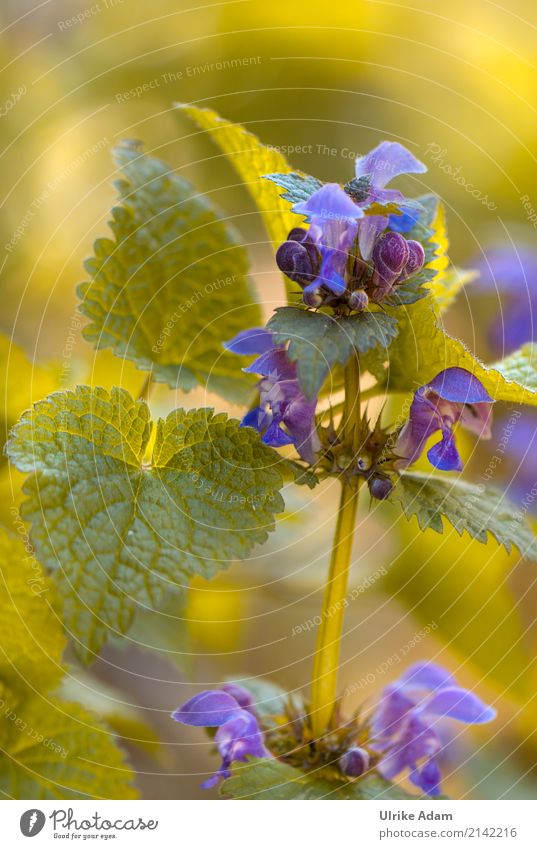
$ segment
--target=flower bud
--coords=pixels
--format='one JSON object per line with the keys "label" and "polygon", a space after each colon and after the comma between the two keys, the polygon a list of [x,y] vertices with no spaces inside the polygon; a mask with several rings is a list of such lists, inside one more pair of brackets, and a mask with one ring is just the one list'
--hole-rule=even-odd
{"label": "flower bud", "polygon": [[409,259],[409,253],[408,244],[404,237],[397,233],[393,232],[387,232],[378,240],[373,250],[372,257],[375,268],[380,277],[387,282],[392,282],[402,271]]}
{"label": "flower bud", "polygon": [[362,775],[369,769],[370,759],[366,750],[358,747],[352,747],[344,753],[338,761],[338,765],[341,772],[348,777],[352,778],[356,778]]}
{"label": "flower bud", "polygon": [[349,293],[347,297],[347,302],[349,307],[356,312],[360,312],[366,309],[369,303],[369,299],[367,293],[362,289],[358,289]]}
{"label": "flower bud", "polygon": [[307,306],[316,308],[322,305],[324,301],[324,299],[320,288],[314,290],[304,291],[303,296],[303,301]]}
{"label": "flower bud", "polygon": [[418,272],[423,266],[425,259],[424,249],[420,243],[414,240],[407,240],[407,244],[409,256],[399,280],[404,280]]}
{"label": "flower bud", "polygon": [[368,487],[372,497],[379,500],[384,500],[389,496],[393,488],[393,483],[389,478],[375,473],[368,481]]}
{"label": "flower bud", "polygon": [[304,284],[307,281],[311,279],[313,269],[310,255],[306,247],[299,242],[294,240],[290,240],[281,244],[278,249],[276,255],[276,261],[279,268],[288,277],[295,282]]}

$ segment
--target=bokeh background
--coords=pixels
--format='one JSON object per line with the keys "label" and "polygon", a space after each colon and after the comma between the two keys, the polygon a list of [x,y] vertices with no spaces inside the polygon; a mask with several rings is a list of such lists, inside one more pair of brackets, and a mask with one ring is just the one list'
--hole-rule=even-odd
{"label": "bokeh background", "polygon": [[[81,339],[75,292],[94,238],[106,234],[106,220],[113,201],[111,147],[124,137],[143,140],[146,150],[166,160],[227,211],[241,232],[268,316],[284,292],[258,215],[237,177],[207,139],[173,109],[175,100],[209,106],[286,151],[293,165],[324,180],[344,182],[353,174],[353,158],[385,139],[400,141],[429,166],[428,173],[400,183],[410,195],[433,190],[447,204],[452,260],[461,267],[481,263],[485,279],[490,246],[509,245],[515,254],[537,243],[533,206],[537,207],[537,14],[530,0],[504,3],[454,1],[443,7],[420,0],[411,3],[343,0],[338,3],[243,0],[201,3],[196,0],[3,0],[0,9],[0,181],[1,191],[0,238],[2,435],[27,405],[55,387],[87,382],[137,391],[144,377],[131,366],[93,349]],[[371,698],[409,663],[426,658],[445,664],[500,710],[495,725],[455,739],[462,768],[448,778],[446,792],[462,798],[536,798],[536,566],[451,533],[418,535],[415,525],[364,503],[358,530],[345,631],[341,685],[350,708]],[[234,565],[212,584],[197,584],[186,599],[170,598],[168,609],[140,619],[129,640],[110,648],[88,672],[72,667],[69,693],[103,714],[125,737],[146,798],[199,798],[199,776],[214,767],[210,744],[199,730],[178,728],[168,713],[195,690],[229,677],[253,674],[273,677],[290,690],[305,688],[310,676],[317,615],[337,502],[337,485],[332,482],[311,494],[287,490],[287,510],[270,542],[248,562]],[[445,322],[486,360],[503,353],[490,343],[489,324],[501,321],[507,295],[501,279],[493,279],[487,294],[468,286]],[[0,520],[9,527],[20,496],[20,478],[1,461],[0,470]],[[488,458],[511,412],[500,410],[492,446],[465,445],[471,476],[486,479]],[[151,401],[159,415],[178,404],[223,403],[201,391],[184,398],[159,386]],[[504,462],[493,474],[496,485],[511,486],[521,459]],[[526,473],[537,478],[530,426],[521,456]],[[531,310],[534,279],[528,278],[517,296]]]}

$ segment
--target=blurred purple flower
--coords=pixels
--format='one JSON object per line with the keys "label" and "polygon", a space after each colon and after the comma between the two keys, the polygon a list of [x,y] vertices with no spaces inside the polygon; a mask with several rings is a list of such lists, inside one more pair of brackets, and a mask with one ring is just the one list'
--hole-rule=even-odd
{"label": "blurred purple flower", "polygon": [[521,244],[494,247],[486,251],[485,255],[471,264],[481,275],[472,287],[476,293],[496,293],[502,300],[502,308],[488,330],[488,340],[494,352],[499,355],[511,352],[525,343],[537,339],[537,290],[535,283],[537,276],[537,249]]}
{"label": "blurred purple flower", "polygon": [[214,775],[201,784],[202,788],[211,788],[221,780],[230,777],[230,767],[233,761],[246,761],[247,756],[262,758],[271,756],[263,742],[263,736],[252,706],[250,693],[235,685],[227,685],[221,690],[203,691],[192,698],[171,714],[174,720],[186,725],[218,728],[214,739],[222,759],[221,765]]}
{"label": "blurred purple flower", "polygon": [[460,471],[463,465],[455,443],[454,427],[459,422],[467,429],[486,439],[491,437],[492,400],[479,380],[466,370],[458,367],[452,367],[441,372],[429,383],[419,388],[414,396],[408,420],[400,432],[395,449],[396,454],[402,459],[396,462],[399,468],[404,468],[410,465],[420,457],[430,436],[437,431],[441,431],[441,440],[429,449],[427,456],[432,465],[444,471]]}
{"label": "blurred purple flower", "polygon": [[375,748],[380,754],[379,771],[386,779],[391,780],[408,769],[410,781],[428,795],[434,796],[440,793],[441,774],[439,761],[446,747],[446,742],[442,735],[441,724],[446,717],[467,724],[479,724],[491,721],[496,717],[496,711],[485,704],[469,690],[459,687],[449,672],[433,663],[423,662],[412,665],[399,680],[385,688],[380,701],[372,717],[371,728]]}
{"label": "blurred purple flower", "polygon": [[275,345],[271,332],[263,328],[255,328],[243,332],[224,345],[227,349],[238,354],[258,354],[257,359],[243,371],[261,375],[263,379],[259,382],[260,404],[246,414],[242,421],[242,425],[252,427],[262,434],[262,441],[269,446],[276,447],[293,444],[302,458],[310,463],[314,463],[316,453],[321,447],[315,424],[315,411],[317,399],[308,400],[302,392],[297,376],[297,366],[288,359],[285,346]]}

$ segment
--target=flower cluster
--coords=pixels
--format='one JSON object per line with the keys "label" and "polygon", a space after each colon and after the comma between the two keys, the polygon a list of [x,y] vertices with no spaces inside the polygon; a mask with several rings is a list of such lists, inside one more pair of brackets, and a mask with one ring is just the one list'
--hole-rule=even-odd
{"label": "flower cluster", "polygon": [[296,365],[288,359],[285,346],[275,345],[271,332],[264,328],[255,328],[239,334],[232,340],[226,343],[226,348],[234,353],[246,355],[257,354],[257,359],[244,371],[262,375],[259,385],[259,405],[249,411],[242,421],[242,425],[252,427],[262,434],[262,441],[269,446],[276,447],[293,444],[302,458],[311,464],[315,463],[315,456],[320,447],[320,443],[315,424],[315,411],[317,399],[308,400],[302,392],[297,376]]}
{"label": "flower cluster", "polygon": [[[384,142],[368,154],[356,160],[356,177],[343,188],[337,184],[326,184],[313,193],[307,200],[296,203],[292,209],[309,221],[308,229],[294,228],[277,251],[276,258],[279,268],[293,281],[301,286],[303,302],[310,307],[331,306],[359,312],[367,308],[370,301],[377,303],[385,301],[397,286],[417,273],[425,262],[425,252],[420,242],[402,236],[413,228],[419,217],[420,204],[406,200],[398,190],[385,188],[392,178],[402,174],[424,172],[427,168],[400,144]],[[384,211],[397,206],[397,214]]]}
{"label": "flower cluster", "polygon": [[[470,691],[459,686],[449,672],[436,664],[423,662],[411,666],[400,679],[384,689],[378,703],[366,719],[342,723],[341,749],[334,749],[331,740],[337,733],[337,728],[325,739],[309,741],[308,752],[317,748],[320,757],[324,746],[330,747],[330,759],[319,762],[327,769],[337,769],[341,778],[355,780],[373,770],[390,780],[407,774],[412,783],[431,797],[440,793],[441,764],[450,739],[446,732],[446,720],[455,720],[466,725],[485,723],[494,719],[496,712]],[[289,752],[282,751],[277,735],[285,733],[286,724],[265,723],[256,713],[251,694],[245,689],[236,685],[225,685],[219,690],[205,691],[195,696],[172,714],[172,718],[184,724],[218,729],[214,739],[222,760],[221,767],[201,786],[210,788],[229,775],[232,761],[246,761],[248,757],[276,757],[289,762],[296,747]]]}

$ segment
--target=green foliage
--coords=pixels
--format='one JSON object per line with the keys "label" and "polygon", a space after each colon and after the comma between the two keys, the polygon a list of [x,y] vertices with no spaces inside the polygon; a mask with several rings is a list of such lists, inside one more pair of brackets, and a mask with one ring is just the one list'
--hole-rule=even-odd
{"label": "green foliage", "polygon": [[495,363],[492,367],[498,371],[507,381],[519,384],[534,392],[537,392],[537,360],[536,347],[531,343],[526,343],[520,348],[510,354],[505,358]]}
{"label": "green foliage", "polygon": [[26,550],[22,542],[0,528],[0,630],[2,637],[0,654],[0,795],[17,799],[136,798],[132,784],[132,774],[108,729],[81,705],[57,699],[49,694],[60,684],[64,673],[61,658],[66,643],[54,591],[39,564]]}
{"label": "green foliage", "polygon": [[363,354],[377,347],[386,349],[397,333],[397,324],[395,319],[380,312],[364,312],[338,318],[328,314],[310,311],[294,307],[283,307],[277,309],[267,326],[272,332],[277,343],[289,342],[288,354],[290,359],[297,362],[299,380],[305,395],[309,398],[315,397],[330,370],[335,364],[344,365],[354,351]]}
{"label": "green foliage", "polygon": [[282,173],[266,174],[264,178],[270,180],[285,191],[281,193],[281,197],[289,202],[293,205],[302,201],[308,200],[314,192],[323,186],[322,181],[310,175],[299,172],[291,172],[289,173]]}
{"label": "green foliage", "polygon": [[252,759],[246,764],[236,764],[232,771],[232,776],[223,783],[221,790],[222,795],[237,799],[292,800],[331,799],[342,800],[387,800],[416,798],[398,787],[373,774],[352,782],[335,782],[323,777],[317,772],[306,774],[284,763],[274,759]]}
{"label": "green foliage", "polygon": [[123,634],[129,629],[136,607],[158,607],[171,588],[183,586],[194,573],[208,578],[234,558],[245,557],[256,543],[263,542],[274,525],[274,514],[284,510],[279,490],[282,484],[275,452],[263,445],[255,431],[210,410],[175,411],[157,422],[151,461],[143,461],[153,427],[146,403],[134,400],[125,390],[78,387],[74,392],[54,393],[34,406],[17,424],[8,443],[9,458],[20,470],[29,473],[21,513],[31,524],[31,538],[39,560],[53,571],[65,603],[65,624],[78,642],[78,652],[86,661],[103,646],[109,630]]}
{"label": "green foliage", "polygon": [[416,472],[405,472],[394,489],[393,498],[399,502],[407,518],[415,515],[422,531],[429,528],[443,534],[443,516],[461,536],[465,531],[482,543],[487,543],[489,532],[509,553],[514,545],[524,557],[537,561],[537,541],[527,522],[505,498],[504,494],[492,487],[472,484],[450,476],[429,475]]}
{"label": "green foliage", "polygon": [[232,400],[243,400],[253,383],[241,371],[241,361],[223,349],[222,344],[242,330],[260,324],[261,316],[247,279],[248,261],[237,234],[222,218],[209,201],[157,159],[142,154],[132,145],[125,144],[113,150],[115,161],[123,176],[115,182],[121,204],[112,209],[111,227],[113,239],[98,239],[94,246],[94,256],[84,264],[92,279],[79,287],[80,311],[91,320],[84,330],[84,337],[98,348],[111,348],[115,354],[133,361],[139,369],[151,370],[155,380],[188,390],[198,383]]}

